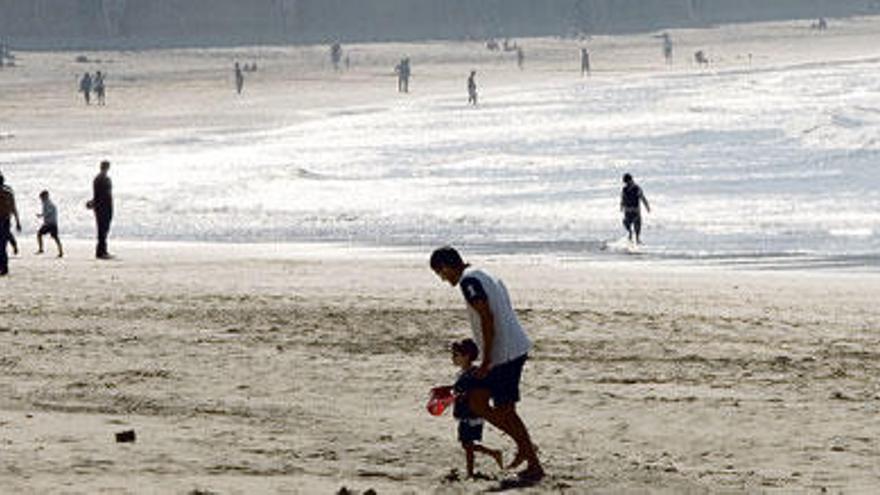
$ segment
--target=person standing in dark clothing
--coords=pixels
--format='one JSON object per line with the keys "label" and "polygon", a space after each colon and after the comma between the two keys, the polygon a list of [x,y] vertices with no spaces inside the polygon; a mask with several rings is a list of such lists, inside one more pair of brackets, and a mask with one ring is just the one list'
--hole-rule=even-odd
{"label": "person standing in dark clothing", "polygon": [[623,225],[627,229],[629,241],[633,241],[633,232],[635,232],[635,239],[637,244],[641,244],[640,236],[641,228],[641,211],[640,207],[643,202],[647,212],[650,212],[650,206],[642,191],[641,187],[635,183],[631,174],[627,173],[623,177],[623,181],[625,185],[622,190],[620,208],[624,214]]}
{"label": "person standing in dark clothing", "polygon": [[90,104],[91,92],[93,88],[93,83],[91,75],[87,71],[80,80],[79,87],[80,92],[82,92],[86,104],[89,105]]}
{"label": "person standing in dark clothing", "polygon": [[5,186],[4,176],[0,173],[0,276],[4,276],[8,274],[8,259],[6,247],[9,240],[8,237],[11,233],[11,217],[15,217],[17,231],[21,232],[21,227],[18,213],[15,202],[14,194],[11,188]]}
{"label": "person standing in dark clothing", "polygon": [[588,76],[591,74],[590,59],[590,55],[587,48],[581,48],[581,70],[582,76]]}
{"label": "person standing in dark clothing", "polygon": [[241,68],[238,62],[235,62],[234,68],[235,82],[237,94],[241,94],[243,90],[244,82],[244,76]]}
{"label": "person standing in dark clothing", "polygon": [[104,76],[101,71],[97,71],[94,77],[93,82],[93,87],[97,100],[98,105],[105,106],[105,87]]}
{"label": "person standing in dark clothing", "polygon": [[478,99],[476,80],[475,82],[476,71],[472,70],[469,77],[467,81],[468,99],[468,103],[469,103],[475,106],[477,105],[477,97]]}
{"label": "person standing in dark clothing", "polygon": [[101,259],[110,259],[112,258],[107,249],[107,239],[113,215],[112,183],[108,175],[110,166],[110,162],[105,160],[100,163],[100,171],[93,181],[93,198],[87,202],[87,208],[92,209],[95,215],[97,228],[97,237],[96,258]]}
{"label": "person standing in dark clothing", "polygon": [[398,92],[404,93],[408,93],[408,85],[411,74],[410,59],[407,57],[402,59],[394,69],[398,76]]}

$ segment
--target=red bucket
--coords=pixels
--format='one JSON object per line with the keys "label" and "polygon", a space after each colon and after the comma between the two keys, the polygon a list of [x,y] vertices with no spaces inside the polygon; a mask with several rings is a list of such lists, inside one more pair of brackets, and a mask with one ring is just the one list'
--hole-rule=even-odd
{"label": "red bucket", "polygon": [[431,389],[427,405],[427,409],[430,414],[434,416],[439,416],[443,414],[446,409],[454,403],[455,398],[452,392],[452,387],[448,386],[443,386],[441,387],[435,387]]}

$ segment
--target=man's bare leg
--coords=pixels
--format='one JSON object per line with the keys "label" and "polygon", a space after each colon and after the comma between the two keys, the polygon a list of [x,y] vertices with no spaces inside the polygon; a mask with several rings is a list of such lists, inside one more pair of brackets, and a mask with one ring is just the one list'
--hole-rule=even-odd
{"label": "man's bare leg", "polygon": [[524,473],[533,479],[539,479],[543,477],[544,473],[531,441],[527,428],[517,414],[513,403],[496,408],[489,406],[489,389],[475,389],[470,394],[469,405],[474,412],[488,421],[494,426],[510,436],[517,445],[518,452],[511,466],[517,466],[523,462],[527,462],[528,466]]}

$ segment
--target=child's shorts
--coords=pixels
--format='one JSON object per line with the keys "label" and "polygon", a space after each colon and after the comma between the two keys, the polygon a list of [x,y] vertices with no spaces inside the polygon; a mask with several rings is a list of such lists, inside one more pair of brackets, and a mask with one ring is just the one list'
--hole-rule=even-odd
{"label": "child's shorts", "polygon": [[43,235],[49,235],[56,240],[58,237],[58,229],[57,225],[53,224],[43,224],[38,231],[38,235],[42,236]]}
{"label": "child's shorts", "polygon": [[483,418],[467,418],[459,420],[458,433],[459,442],[468,443],[477,442],[482,440],[483,426]]}

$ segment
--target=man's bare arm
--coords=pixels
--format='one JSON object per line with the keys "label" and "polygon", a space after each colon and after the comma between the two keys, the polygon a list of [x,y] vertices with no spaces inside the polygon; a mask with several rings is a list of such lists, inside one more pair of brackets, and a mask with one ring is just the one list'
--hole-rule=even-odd
{"label": "man's bare arm", "polygon": [[488,372],[491,365],[491,358],[494,341],[494,317],[486,300],[476,300],[470,304],[480,317],[482,337],[483,335],[482,358],[478,372],[479,377],[485,376]]}

